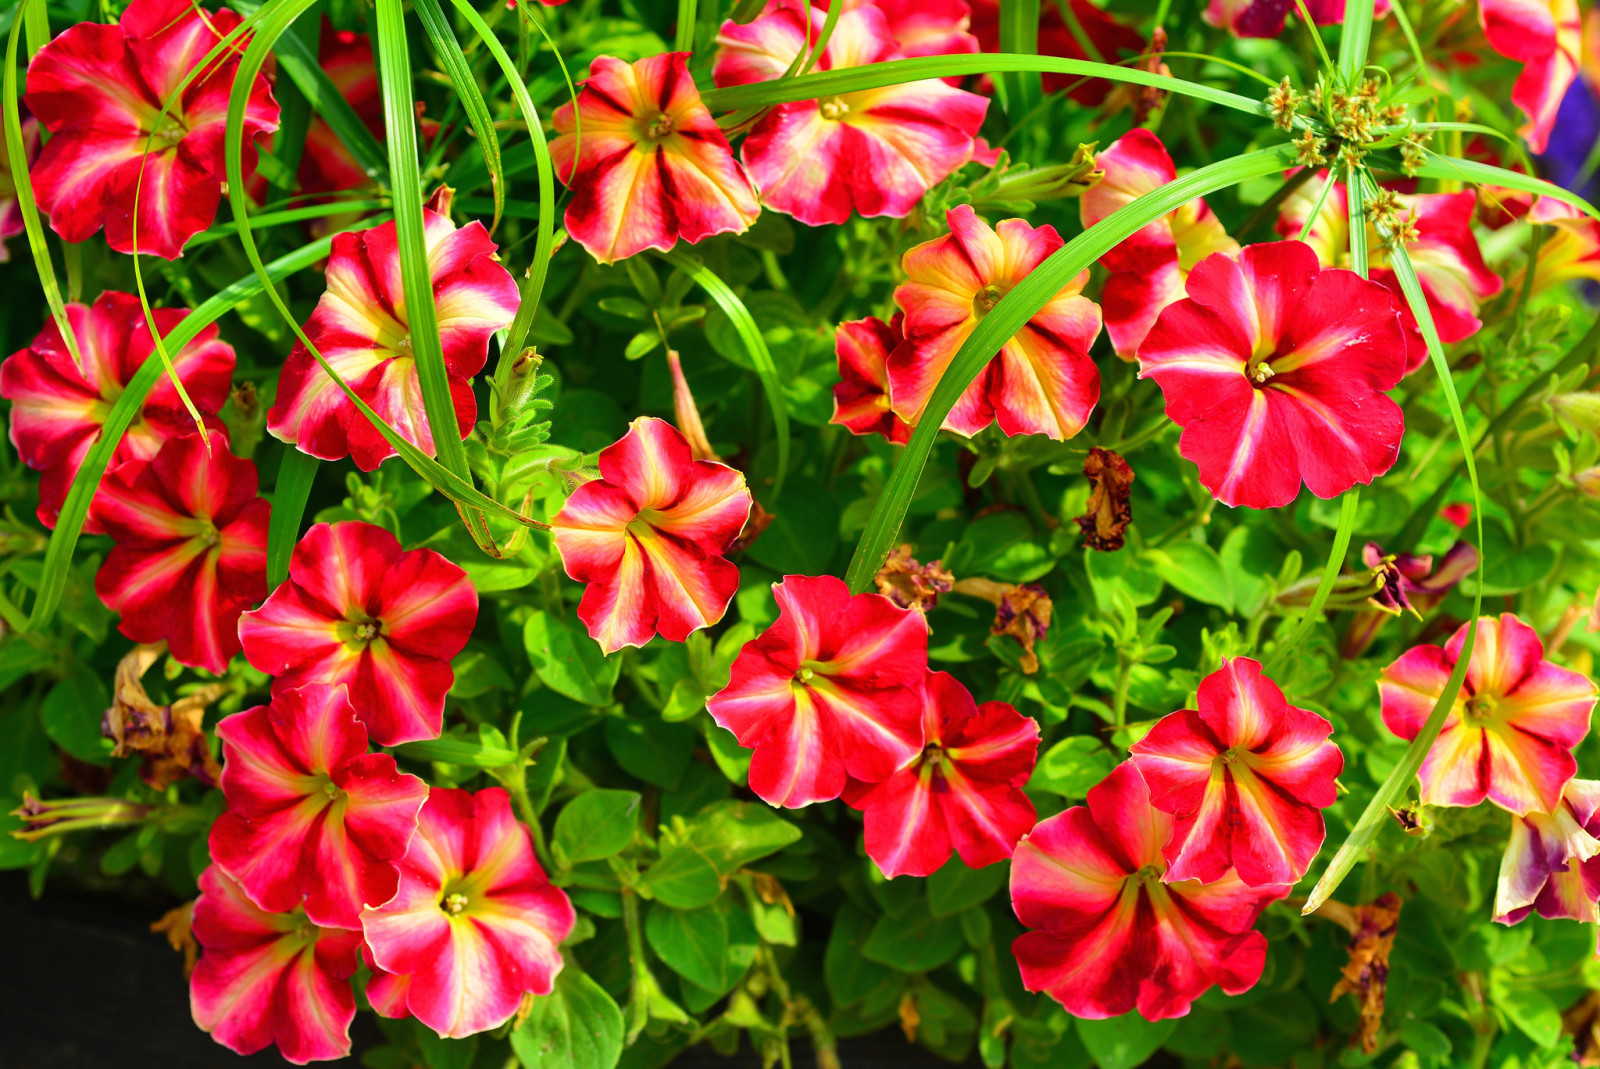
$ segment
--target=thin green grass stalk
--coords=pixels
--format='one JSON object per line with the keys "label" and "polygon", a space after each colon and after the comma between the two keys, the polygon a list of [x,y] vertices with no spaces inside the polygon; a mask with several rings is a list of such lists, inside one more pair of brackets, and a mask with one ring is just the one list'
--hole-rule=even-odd
{"label": "thin green grass stalk", "polygon": [[437,59],[450,79],[457,97],[466,113],[488,172],[494,206],[490,233],[495,233],[503,214],[506,186],[499,139],[490,111],[454,32],[445,18],[437,0],[412,0],[412,6],[430,39]]}

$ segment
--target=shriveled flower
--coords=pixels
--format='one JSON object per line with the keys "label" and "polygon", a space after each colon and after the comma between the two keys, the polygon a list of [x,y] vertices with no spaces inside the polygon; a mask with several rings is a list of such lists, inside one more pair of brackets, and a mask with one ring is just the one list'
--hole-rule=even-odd
{"label": "shriveled flower", "polygon": [[[1212,253],[1236,254],[1240,249],[1202,198],[1195,198],[1136,231],[1099,259],[1109,272],[1101,298],[1106,330],[1119,356],[1133,361],[1144,338],[1164,307],[1185,296],[1184,284],[1190,270]],[[1160,139],[1148,130],[1134,129],[1094,157],[1104,176],[1084,193],[1079,203],[1083,226],[1091,227],[1139,197],[1177,180],[1176,167]]]}
{"label": "shriveled flower", "polygon": [[1570,919],[1590,924],[1600,920],[1600,837],[1600,781],[1574,778],[1567,783],[1560,804],[1550,813],[1533,812],[1512,819],[1511,831],[1500,866],[1494,907],[1495,921],[1515,925],[1535,910],[1545,919]]}
{"label": "shriveled flower", "polygon": [[1131,522],[1131,490],[1135,477],[1134,471],[1124,458],[1116,452],[1093,446],[1084,462],[1083,471],[1092,488],[1085,514],[1076,520],[1085,538],[1085,546],[1095,550],[1109,552],[1121,549],[1125,543],[1126,530]]}
{"label": "shriveled flower", "polygon": [[913,555],[910,544],[903,544],[890,554],[874,579],[878,592],[902,608],[913,608],[926,612],[936,606],[941,595],[953,590],[954,578],[950,572],[942,568],[940,560],[934,560],[922,565]]}
{"label": "shriveled flower", "polygon": [[[741,156],[766,205],[814,226],[845,223],[853,211],[865,217],[908,215],[926,191],[968,161],[989,103],[984,98],[933,79],[867,89],[816,100],[778,104],[754,125],[741,147]],[[720,88],[778,77],[799,53],[818,40],[826,14],[812,8],[808,34],[806,6],[792,2],[745,25],[728,20],[719,32],[714,78]],[[824,72],[903,58],[883,12],[875,6],[862,6],[842,12],[814,70]]]}
{"label": "shriveled flower", "polygon": [[[84,365],[80,371],[52,317],[27,348],[15,352],[0,367],[0,396],[12,401],[9,434],[25,464],[41,472],[38,519],[52,529],[70,485],[90,447],[97,441],[111,406],[155,350],[137,295],[107,291],[90,306],[72,303],[65,307]],[[177,377],[210,430],[223,430],[222,422],[214,418],[227,399],[235,361],[233,348],[219,339],[217,326],[211,324],[179,352],[169,352]],[[167,439],[196,431],[169,375],[163,375],[150,391],[140,413],[122,437],[107,469],[110,473],[125,463],[150,461]],[[154,309],[156,328],[166,335],[189,314],[185,309]],[[100,533],[92,514],[83,529],[88,533]]]}
{"label": "shriveled flower", "polygon": [[1215,254],[1196,266],[1187,282],[1188,297],[1167,307],[1140,348],[1140,376],[1154,378],[1165,396],[1167,415],[1184,428],[1179,453],[1197,465],[1201,482],[1223,504],[1256,508],[1280,507],[1294,500],[1303,481],[1316,497],[1331,498],[1387,472],[1397,457],[1405,423],[1400,407],[1384,395],[1404,374],[1406,351],[1397,305],[1388,290],[1350,271],[1320,268],[1315,252],[1301,241],[1246,246],[1237,259]]}
{"label": "shriveled flower", "polygon": [[[911,248],[901,261],[908,280],[895,290],[895,301],[904,313],[905,343],[891,353],[888,366],[891,402],[897,415],[915,425],[960,346],[1000,299],[1064,244],[1052,226],[1033,228],[1022,219],[1006,219],[993,229],[965,204],[948,211],[949,234]],[[1089,277],[1086,270],[1070,280],[1006,343],[963,393],[946,418],[944,427],[969,437],[995,421],[1005,435],[1040,434],[1059,440],[1071,438],[1082,428],[1100,395],[1100,372],[1088,354],[1101,326],[1099,307],[1080,294]]]}
{"label": "shriveled flower", "polygon": [[[1090,0],[1066,0],[1065,4],[1041,4],[1039,11],[1037,38],[1037,54],[1078,60],[1093,59],[1111,63],[1140,54],[1146,47],[1145,38],[1136,30],[1120,22]],[[1064,91],[1074,102],[1093,107],[1103,104],[1116,83],[1103,79],[1048,72],[1043,74],[1042,85],[1046,93]],[[1000,37],[1000,0],[971,0],[973,12],[971,30],[980,42],[980,50],[987,53],[1002,52]],[[1071,25],[1063,18],[1063,9],[1071,12]]]}
{"label": "shriveled flower", "polygon": [[[1419,771],[1423,804],[1468,807],[1487,799],[1517,816],[1554,811],[1578,766],[1570,750],[1587,734],[1597,689],[1587,677],[1544,660],[1543,647],[1536,632],[1510,612],[1497,617],[1481,617],[1462,689]],[[1464,623],[1445,646],[1417,645],[1384,670],[1379,681],[1384,723],[1399,737],[1410,741],[1419,733],[1462,653],[1469,625]]]}
{"label": "shriveled flower", "polygon": [[1171,839],[1164,847],[1168,881],[1216,882],[1232,868],[1248,886],[1295,883],[1306,871],[1326,836],[1321,811],[1337,799],[1335,780],[1345,764],[1341,750],[1329,740],[1333,725],[1321,716],[1289,704],[1280,688],[1263,674],[1260,662],[1243,657],[1229,660],[1199,684],[1196,710],[1181,710],[1162,719],[1132,748],[1132,761],[1148,785],[1153,806],[1176,817]]}
{"label": "shriveled flower", "polygon": [[[0,263],[8,262],[10,258],[9,239],[23,234],[25,227],[20,205],[17,199],[14,175],[19,168],[11,161],[6,140],[0,135]],[[18,104],[22,118],[20,128],[23,142],[25,159],[19,162],[22,169],[31,167],[39,152],[39,125],[37,119],[27,112],[25,105]],[[7,120],[0,119],[0,125]]]}
{"label": "shriveled flower", "polygon": [[392,755],[368,753],[368,734],[351,707],[345,687],[315,684],[300,688],[277,688],[269,706],[258,706],[222,719],[217,728],[225,759],[220,785],[229,807],[212,826],[209,843],[212,858],[262,908],[279,913],[302,906],[314,924],[359,930],[361,908],[385,904],[398,889],[398,862],[405,854],[428,790],[418,777],[399,773]]}
{"label": "shriveled flower", "polygon": [[220,674],[240,647],[237,629],[240,614],[266,596],[266,552],[269,503],[259,496],[256,465],[230,453],[225,433],[213,432],[208,446],[197,434],[170,439],[148,464],[125,466],[105,477],[91,508],[101,527],[116,544],[96,575],[95,589],[107,607],[120,614],[119,631],[136,642],[167,641],[174,660]]}
{"label": "shriveled flower", "polygon": [[247,660],[259,670],[276,677],[277,690],[317,683],[346,686],[355,712],[377,744],[387,746],[439,736],[446,694],[455,680],[450,660],[464,648],[478,614],[477,592],[464,571],[431,549],[402,550],[397,539],[387,530],[356,521],[314,525],[293,549],[287,578],[258,609],[241,617],[238,629]]}
{"label": "shriveled flower", "polygon": [[1046,992],[1073,1016],[1100,1020],[1136,1010],[1149,1021],[1186,1015],[1194,1001],[1215,984],[1228,994],[1240,994],[1258,981],[1266,958],[1266,939],[1252,928],[1263,907],[1287,894],[1288,887],[1249,887],[1231,873],[1207,886],[1195,881],[1165,882],[1162,849],[1173,831],[1173,818],[1151,806],[1148,788],[1131,762],[1123,762],[1087,794],[1087,806],[1076,806],[1043,821],[1018,843],[1012,858],[1010,888],[1016,917],[1030,929],[1012,944],[1025,989]]}
{"label": "shriveled flower", "polygon": [[170,705],[159,706],[150,698],[141,681],[145,672],[167,651],[165,643],[139,644],[120,660],[115,671],[112,704],[102,718],[101,733],[114,742],[112,756],[122,758],[137,755],[141,757],[140,779],[159,792],[188,775],[211,787],[216,785],[222,771],[211,751],[203,724],[205,708],[229,692],[227,683],[206,684],[185,693]]}
{"label": "shriveled flower", "polygon": [[1370,903],[1352,907],[1335,900],[1326,901],[1317,912],[1345,928],[1351,936],[1347,949],[1348,957],[1330,997],[1330,1002],[1347,993],[1355,996],[1359,1004],[1358,1026],[1349,1043],[1369,1054],[1376,1052],[1386,999],[1387,980],[1390,972],[1389,959],[1393,949],[1403,902],[1392,890]]}
{"label": "shriveled flower", "polygon": [[[200,71],[162,115],[162,107],[223,36],[240,24],[241,16],[231,10],[207,11],[186,0],[133,0],[116,26],[85,22],[73,26],[41,48],[28,67],[27,106],[51,135],[31,173],[39,208],[63,240],[81,243],[103,227],[111,249],[177,259],[188,239],[213,223],[225,181],[224,136],[229,98],[247,41],[238,39],[224,56]],[[242,126],[244,169],[254,171],[256,138],[277,129],[279,110],[264,75],[258,75],[249,93]]]}
{"label": "shriveled flower", "polygon": [[[1417,239],[1406,242],[1406,253],[1414,268],[1441,341],[1448,345],[1475,335],[1482,325],[1477,315],[1483,301],[1502,292],[1502,279],[1488,268],[1472,226],[1478,205],[1473,191],[1443,194],[1395,195],[1395,203],[1415,227]],[[1329,179],[1325,170],[1299,187],[1281,206],[1276,228],[1283,237],[1297,237],[1320,200],[1322,207],[1306,238],[1325,267],[1349,268],[1349,218],[1346,186],[1338,181],[1325,199],[1321,197]],[[1369,277],[1394,293],[1406,334],[1408,374],[1426,363],[1428,354],[1420,329],[1390,262],[1389,247],[1375,227],[1368,222]]]}
{"label": "shriveled flower", "polygon": [[916,755],[924,744],[919,689],[927,669],[927,628],[921,613],[901,608],[875,593],[851,595],[844,582],[834,577],[787,576],[773,588],[780,616],[760,637],[745,645],[732,665],[730,683],[706,703],[712,718],[754,752],[749,773],[749,788],[770,804],[794,808],[838,798],[850,778],[869,783],[881,782]]}
{"label": "shriveled flower", "polygon": [[192,932],[203,951],[190,978],[191,1011],[196,1024],[218,1042],[239,1054],[252,1054],[274,1044],[285,1059],[296,1064],[341,1058],[350,1053],[349,1025],[355,1014],[355,1000],[349,981],[359,965],[360,932],[315,926],[301,910],[285,913],[264,912],[214,864],[199,879],[201,893],[193,912]]}
{"label": "shriveled flower", "polygon": [[557,137],[549,147],[558,176],[575,192],[563,218],[568,232],[603,264],[651,249],[669,250],[681,239],[691,244],[718,233],[745,231],[759,215],[760,207],[753,187],[688,75],[686,51],[647,56],[630,64],[608,56],[596,57],[576,102],[563,105],[553,116]]}
{"label": "shriveled flower", "polygon": [[750,515],[752,500],[741,472],[717,462],[695,460],[684,436],[663,420],[644,416],[634,420],[625,436],[599,454],[600,479],[579,486],[550,524],[568,576],[587,585],[577,614],[607,654],[626,646],[642,646],[658,633],[671,641],[684,641],[692,632],[719,622],[738,587],[738,568],[724,557]]}
{"label": "shriveled flower", "polygon": [[1525,65],[1513,88],[1511,99],[1530,119],[1518,130],[1533,153],[1544,153],[1562,101],[1577,76],[1583,57],[1583,15],[1577,0],[1479,0],[1479,20],[1491,48],[1501,55]]}
{"label": "shriveled flower", "polygon": [[[1435,566],[1433,556],[1404,553],[1394,556],[1390,565],[1391,583],[1374,600],[1380,607],[1361,609],[1355,613],[1340,645],[1340,655],[1349,658],[1357,657],[1370,645],[1385,621],[1403,611],[1408,611],[1419,617],[1437,607],[1460,582],[1477,569],[1480,560],[1476,548],[1464,541],[1456,541]],[[1388,559],[1378,544],[1369,542],[1363,547],[1362,560],[1371,569]]]}
{"label": "shriveled flower", "polygon": [[[402,289],[396,224],[391,222],[369,229],[335,236],[326,273],[327,287],[305,327],[305,334],[354,392],[405,439],[431,456],[437,450],[424,408]],[[477,411],[469,380],[485,365],[489,336],[511,322],[520,299],[514,279],[495,259],[496,246],[480,222],[457,229],[447,216],[424,209],[425,238],[439,330],[460,437],[466,438]],[[337,460],[349,456],[366,472],[395,452],[300,342],[285,363],[266,427],[274,436],[324,460]]]}
{"label": "shriveled flower", "polygon": [[[399,890],[388,904],[362,912],[362,928],[375,968],[401,980],[405,1010],[443,1037],[459,1038],[496,1027],[509,1019],[527,994],[548,995],[563,964],[559,946],[575,923],[575,912],[565,893],[550,885],[533,852],[527,831],[513,816],[508,794],[498,787],[478,792],[435,788],[421,810],[417,832],[401,865]],[[382,1003],[393,1016],[399,1008],[394,979],[385,980],[390,989]]]}
{"label": "shriveled flower", "polygon": [[987,600],[997,607],[990,631],[993,636],[1009,635],[1022,647],[1020,666],[1025,674],[1035,674],[1040,666],[1034,646],[1046,637],[1053,613],[1053,603],[1047,591],[1037,583],[1011,584],[976,577],[959,580],[953,587],[954,592]]}
{"label": "shriveled flower", "polygon": [[903,444],[909,440],[913,427],[893,411],[889,395],[888,362],[891,353],[904,342],[901,330],[903,315],[898,312],[888,324],[874,316],[838,324],[835,336],[838,367],[841,381],[833,387],[834,413],[829,422],[848,428],[855,435],[880,434],[892,443]]}
{"label": "shriveled flower", "polygon": [[975,703],[970,693],[948,672],[928,672],[922,689],[924,746],[920,753],[877,785],[851,781],[842,798],[863,813],[865,849],[887,879],[903,875],[927,877],[957,852],[966,866],[976,869],[1009,858],[1017,842],[1036,822],[1035,808],[1022,789],[1035,767],[1039,725],[1004,702]]}

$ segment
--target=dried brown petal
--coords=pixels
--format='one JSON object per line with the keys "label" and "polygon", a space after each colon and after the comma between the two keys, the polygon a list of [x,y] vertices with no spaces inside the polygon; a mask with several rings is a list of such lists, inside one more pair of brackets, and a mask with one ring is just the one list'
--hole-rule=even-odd
{"label": "dried brown petal", "polygon": [[954,584],[954,576],[941,567],[941,561],[935,560],[923,565],[913,558],[910,545],[902,545],[889,556],[875,578],[878,592],[903,608],[914,608],[926,612],[935,606],[940,595],[951,591]]}
{"label": "dried brown petal", "polygon": [[1574,1047],[1571,1057],[1575,1065],[1589,1067],[1600,1066],[1600,992],[1590,991],[1577,1003],[1562,1013],[1563,1031],[1574,1037]]}
{"label": "dried brown petal", "polygon": [[751,510],[743,530],[729,547],[725,555],[729,556],[745,551],[775,519],[775,514],[768,512],[757,502],[752,499]]}
{"label": "dried brown petal", "polygon": [[1084,463],[1084,474],[1091,481],[1092,489],[1086,513],[1076,519],[1085,536],[1085,543],[1089,548],[1102,551],[1115,551],[1123,548],[1127,528],[1131,520],[1131,486],[1136,476],[1124,458],[1112,451],[1093,447]]}
{"label": "dried brown petal", "polygon": [[1330,899],[1317,912],[1346,928],[1352,936],[1348,949],[1349,959],[1331,993],[1330,1003],[1347,993],[1355,995],[1360,1003],[1359,1023],[1350,1043],[1369,1055],[1377,1051],[1377,1036],[1383,1015],[1390,956],[1394,944],[1402,902],[1397,894],[1390,891],[1370,904],[1352,907]]}
{"label": "dried brown petal", "polygon": [[173,951],[181,951],[184,956],[184,978],[188,978],[194,969],[200,948],[191,930],[194,900],[167,912],[150,926],[150,931],[164,934]]}
{"label": "dried brown petal", "polygon": [[158,791],[189,774],[210,786],[216,783],[221,770],[208,745],[202,723],[205,708],[228,692],[226,684],[209,684],[167,706],[156,705],[142,686],[141,677],[165,651],[164,643],[137,646],[119,662],[115,675],[113,703],[103,717],[102,732],[116,743],[112,756],[123,757],[139,754],[144,757],[140,778]]}

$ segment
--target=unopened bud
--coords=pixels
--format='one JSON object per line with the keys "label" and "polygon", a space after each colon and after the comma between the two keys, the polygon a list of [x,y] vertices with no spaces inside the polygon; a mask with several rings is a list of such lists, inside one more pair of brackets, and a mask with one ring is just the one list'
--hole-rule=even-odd
{"label": "unopened bud", "polygon": [[1600,467],[1591,467],[1575,473],[1572,477],[1573,482],[1579,492],[1590,498],[1600,499]]}
{"label": "unopened bud", "polygon": [[1553,396],[1548,403],[1551,409],[1558,419],[1578,430],[1593,433],[1600,433],[1600,392],[1580,391]]}
{"label": "unopened bud", "polygon": [[535,393],[539,370],[544,359],[532,345],[520,351],[507,370],[504,381],[498,385],[495,421],[497,425],[503,424],[520,412]]}

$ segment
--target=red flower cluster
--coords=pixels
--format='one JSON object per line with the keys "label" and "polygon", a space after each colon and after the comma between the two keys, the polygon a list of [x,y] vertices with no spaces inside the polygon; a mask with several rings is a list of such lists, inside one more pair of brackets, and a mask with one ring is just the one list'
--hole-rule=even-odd
{"label": "red flower cluster", "polygon": [[1332,803],[1343,760],[1327,720],[1289,704],[1254,660],[1230,660],[1200,684],[1198,707],[1165,717],[1133,749],[1133,756],[1088,793],[1088,802],[1043,821],[1016,846],[1010,887],[1017,917],[1033,930],[1019,937],[1013,947],[1027,989],[1046,991],[1076,1017],[1105,1018],[1135,1010],[1151,1020],[1186,1015],[1192,1002],[1214,984],[1235,995],[1254,985],[1265,963],[1265,939],[1251,928],[1262,910],[1301,877],[1325,838],[1321,810]]}

